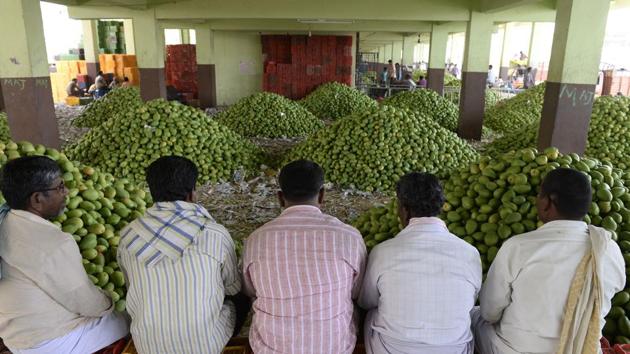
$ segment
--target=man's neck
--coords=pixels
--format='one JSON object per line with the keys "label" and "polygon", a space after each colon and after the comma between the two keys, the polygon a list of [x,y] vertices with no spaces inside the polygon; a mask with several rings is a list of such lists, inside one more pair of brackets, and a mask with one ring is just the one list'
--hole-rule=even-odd
{"label": "man's neck", "polygon": [[320,204],[316,202],[309,202],[297,203],[285,202],[284,208],[286,209],[287,208],[297,206],[311,206],[315,207],[320,208]]}
{"label": "man's neck", "polygon": [[43,219],[48,220],[48,218],[43,215],[39,212],[29,207],[26,207],[28,208],[23,211],[25,211],[35,215]]}

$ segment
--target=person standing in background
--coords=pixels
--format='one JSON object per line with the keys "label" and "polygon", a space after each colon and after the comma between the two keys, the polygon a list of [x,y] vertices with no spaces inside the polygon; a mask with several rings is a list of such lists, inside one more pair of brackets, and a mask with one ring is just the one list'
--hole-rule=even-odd
{"label": "person standing in background", "polygon": [[488,87],[492,88],[495,85],[496,77],[493,70],[493,66],[491,65],[489,65],[487,80],[486,80]]}
{"label": "person standing in background", "polygon": [[524,88],[527,89],[531,88],[535,86],[535,79],[534,74],[531,67],[527,67],[526,71],[524,75]]}
{"label": "person standing in background", "polygon": [[396,70],[394,65],[391,59],[389,60],[388,61],[387,71],[388,73],[388,79],[389,81],[393,81],[396,80]]}

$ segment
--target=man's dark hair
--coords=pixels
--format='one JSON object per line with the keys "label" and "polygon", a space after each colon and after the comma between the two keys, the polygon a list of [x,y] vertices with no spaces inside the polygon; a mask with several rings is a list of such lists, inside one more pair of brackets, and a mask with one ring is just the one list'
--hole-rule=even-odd
{"label": "man's dark hair", "polygon": [[573,220],[580,220],[588,213],[592,199],[592,192],[590,183],[587,177],[581,172],[567,168],[559,168],[549,172],[544,179],[541,188],[540,195],[551,199],[558,212],[562,217]]}
{"label": "man's dark hair", "polygon": [[72,78],[72,80],[70,81],[77,82],[77,79],[76,78]]}
{"label": "man's dark hair", "polygon": [[298,203],[307,201],[317,196],[324,184],[324,171],[317,163],[306,160],[297,160],[285,165],[281,170],[279,176],[279,183],[285,199],[289,201]]}
{"label": "man's dark hair", "polygon": [[123,79],[126,83],[127,82],[129,81],[129,78],[125,76]]}
{"label": "man's dark hair", "polygon": [[391,58],[389,61],[388,59],[388,63],[392,63],[392,62]]}
{"label": "man's dark hair", "polygon": [[424,78],[425,77],[421,75],[420,77],[419,75],[419,80],[423,80]]}
{"label": "man's dark hair", "polygon": [[103,75],[103,71],[99,71],[97,75]]}
{"label": "man's dark hair", "polygon": [[146,178],[152,197],[155,202],[164,202],[181,201],[185,200],[188,195],[195,190],[198,174],[198,170],[195,164],[190,160],[184,157],[178,156],[165,156],[159,158],[150,164],[146,171]]}
{"label": "man's dark hair", "polygon": [[410,213],[410,217],[431,217],[439,215],[442,209],[445,199],[439,180],[433,175],[429,173],[412,172],[400,178],[396,187],[396,191],[399,205],[405,209]]}
{"label": "man's dark hair", "polygon": [[490,70],[493,69],[493,65],[489,65],[489,68]]}
{"label": "man's dark hair", "polygon": [[53,160],[47,157],[41,156],[29,156],[15,159],[6,163],[0,172],[0,189],[9,207],[13,209],[26,210],[29,205],[29,199],[33,193],[46,190],[53,187],[54,180],[61,175],[61,170],[58,164]]}

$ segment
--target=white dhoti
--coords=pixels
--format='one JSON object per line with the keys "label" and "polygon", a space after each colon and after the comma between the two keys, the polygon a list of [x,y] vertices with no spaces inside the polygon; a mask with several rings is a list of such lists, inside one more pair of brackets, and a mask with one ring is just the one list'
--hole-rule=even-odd
{"label": "white dhoti", "polygon": [[364,327],[364,338],[366,353],[369,354],[472,354],[474,349],[474,345],[472,341],[468,343],[456,345],[439,346],[398,340],[374,331],[372,326],[375,316],[376,310],[371,310],[366,317]]}
{"label": "white dhoti", "polygon": [[46,341],[32,348],[26,349],[19,349],[9,348],[13,354],[90,354],[102,349],[124,337],[129,333],[129,323],[127,319],[124,315],[113,312],[103,317],[96,319],[84,325],[77,327],[65,336]]}
{"label": "white dhoti", "polygon": [[471,312],[471,324],[475,339],[475,348],[479,354],[521,354],[510,347],[497,335],[495,326],[482,318],[479,306],[476,306]]}

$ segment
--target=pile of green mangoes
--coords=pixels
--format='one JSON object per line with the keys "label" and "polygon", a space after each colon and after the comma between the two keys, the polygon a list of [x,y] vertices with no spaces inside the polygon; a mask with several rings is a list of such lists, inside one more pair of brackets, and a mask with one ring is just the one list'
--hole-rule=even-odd
{"label": "pile of green mangoes", "polygon": [[630,169],[630,145],[627,138],[630,134],[630,97],[602,96],[595,100],[591,117],[587,149],[586,154],[602,160],[609,160],[617,167],[626,170]]}
{"label": "pile of green mangoes", "polygon": [[186,157],[194,161],[199,170],[199,183],[231,179],[235,171],[243,169],[245,173],[257,168],[261,153],[259,149],[236,133],[212,119],[199,110],[174,101],[168,102],[162,99],[157,99],[113,118],[89,132],[79,141],[66,149],[65,153],[73,159],[88,163],[115,176],[124,177],[137,182],[144,181],[146,167],[157,158],[167,155],[177,155]]}
{"label": "pile of green mangoes", "polygon": [[7,114],[4,112],[0,112],[0,142],[5,142],[10,140],[11,139],[9,127]]}
{"label": "pile of green mangoes", "polygon": [[135,87],[121,87],[116,88],[109,92],[103,97],[95,100],[87,106],[79,116],[73,120],[72,124],[78,127],[84,127],[91,128],[96,127],[103,123],[112,117],[118,115],[123,115],[127,112],[136,108],[142,105],[139,89]]}
{"label": "pile of green mangoes", "polygon": [[[503,242],[512,236],[534,230],[542,224],[537,219],[536,200],[540,185],[547,172],[560,167],[574,168],[588,175],[593,189],[593,200],[589,213],[585,218],[585,222],[608,229],[619,244],[629,267],[630,260],[630,174],[614,167],[608,162],[602,162],[593,158],[581,158],[575,154],[561,155],[556,148],[550,148],[541,153],[535,149],[530,148],[508,153],[496,158],[485,157],[454,174],[444,183],[445,203],[441,217],[447,224],[450,231],[475,246],[480,252],[484,273],[488,269]],[[353,223],[361,232],[369,248],[396,235],[401,227],[397,220],[395,201],[387,205],[373,208],[357,218]],[[616,343],[630,343],[630,299],[628,287],[613,298],[613,307],[608,315],[604,334]]]}
{"label": "pile of green mangoes", "polygon": [[[91,281],[109,294],[115,304],[115,308],[119,311],[125,310],[125,281],[116,261],[117,246],[120,239],[119,231],[135,218],[140,217],[152,202],[149,194],[125,179],[115,179],[111,174],[103,173],[94,168],[70,161],[65,155],[56,150],[25,142],[17,143],[9,141],[0,144],[0,165],[4,165],[7,161],[20,157],[36,155],[49,157],[57,162],[62,170],[64,183],[68,189],[68,195],[66,208],[63,214],[53,220],[54,224],[73,236],[79,247],[83,258],[83,265]],[[4,199],[0,198],[3,204]]]}
{"label": "pile of green mangoes", "polygon": [[528,124],[513,132],[502,136],[494,140],[483,147],[483,154],[495,157],[497,157],[505,153],[526,148],[536,147],[539,127],[539,122],[538,122]]}
{"label": "pile of green mangoes", "polygon": [[411,171],[419,170],[431,172],[443,177],[477,159],[478,155],[468,143],[458,137],[454,133],[443,128],[430,118],[420,114],[387,105],[383,105],[369,110],[353,114],[335,122],[330,126],[318,132],[291,150],[285,158],[285,163],[302,158],[315,161],[323,167],[329,180],[342,186],[351,186],[366,191],[380,190],[384,191],[391,190],[398,178]]}
{"label": "pile of green mangoes", "polygon": [[358,90],[341,83],[335,82],[330,82],[322,85],[298,102],[319,118],[335,120],[346,116],[353,113],[358,112],[372,108],[376,106],[377,102]]}
{"label": "pile of green mangoes", "polygon": [[302,106],[282,96],[273,93],[261,92],[242,99],[228,109],[215,116],[216,120],[243,136],[250,137],[265,137],[269,138],[290,137],[302,137],[310,135],[324,126],[323,122]]}
{"label": "pile of green mangoes", "polygon": [[383,100],[383,104],[402,109],[407,109],[411,111],[431,117],[435,121],[443,127],[451,131],[456,131],[458,126],[459,111],[457,106],[433,90],[425,89],[417,89],[415,90],[402,92],[387,98]]}
{"label": "pile of green mangoes", "polygon": [[484,119],[484,125],[496,132],[505,134],[513,132],[533,123],[539,123],[541,115],[546,83],[542,83],[521,93],[509,99],[500,102],[486,111]]}
{"label": "pile of green mangoes", "polygon": [[[586,155],[605,161],[611,161],[615,167],[625,170],[630,169],[630,163],[627,158],[630,154],[630,146],[626,142],[630,129],[630,97],[601,96],[594,101],[589,129]],[[540,122],[536,121],[526,125],[517,130],[491,142],[484,147],[484,153],[493,156],[497,156],[510,151],[536,146]]]}

